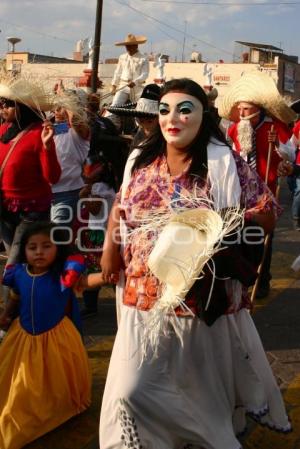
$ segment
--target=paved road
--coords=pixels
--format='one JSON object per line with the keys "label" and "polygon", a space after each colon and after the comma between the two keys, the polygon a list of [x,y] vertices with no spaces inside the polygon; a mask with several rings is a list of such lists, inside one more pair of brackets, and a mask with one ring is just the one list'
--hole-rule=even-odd
{"label": "paved road", "polygon": [[[283,392],[285,402],[294,426],[294,430],[291,434],[283,436],[256,425],[249,420],[249,429],[242,441],[243,449],[300,449],[300,297],[300,276],[296,276],[290,268],[291,263],[300,252],[300,233],[293,230],[293,224],[289,214],[290,206],[290,195],[285,187],[282,193],[281,203],[285,206],[285,210],[278,223],[274,243],[272,291],[267,299],[256,303],[254,318],[265,347],[270,362],[279,384]],[[93,398],[92,405],[89,410],[26,447],[28,449],[99,449],[98,442],[98,423],[100,406],[110,354],[116,328],[116,323],[113,298],[115,294],[111,288],[104,288],[101,293],[99,301],[99,312],[97,317],[87,319],[84,323],[85,342],[88,352],[93,372]]]}

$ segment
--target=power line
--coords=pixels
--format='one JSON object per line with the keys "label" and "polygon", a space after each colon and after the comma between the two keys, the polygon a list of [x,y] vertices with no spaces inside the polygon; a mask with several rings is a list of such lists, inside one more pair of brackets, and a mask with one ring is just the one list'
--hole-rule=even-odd
{"label": "power line", "polygon": [[[127,6],[128,8],[145,17],[173,30],[182,34],[184,34],[184,32],[183,31],[152,16],[141,11],[127,3],[124,3],[118,0],[114,0],[118,3],[123,6]],[[202,40],[188,33],[186,33],[186,37],[188,37],[192,39],[200,42],[205,45],[228,54],[234,58],[236,56],[235,55],[227,50],[223,49],[212,44]]]}
{"label": "power line", "polygon": [[69,40],[55,36],[38,31],[32,28],[25,25],[21,25],[11,22],[8,21],[1,18],[0,21],[6,24],[17,27],[17,28],[26,29],[33,33],[41,35],[41,36],[63,41],[74,44],[74,41]]}
{"label": "power line", "polygon": [[143,2],[158,3],[166,3],[177,4],[181,5],[182,4],[187,5],[187,4],[191,5],[206,6],[220,6],[218,5],[225,6],[265,6],[288,5],[300,5],[300,2],[254,2],[248,3],[234,2],[202,2],[190,1],[186,0],[184,1],[162,0],[139,0]]}
{"label": "power line", "polygon": [[[181,41],[172,35],[170,34],[160,26],[158,24],[154,24],[155,27],[162,33],[168,37],[175,42],[176,42],[180,45],[182,45],[182,41]],[[194,51],[196,50],[189,45],[186,45],[186,46],[190,51]],[[128,6],[130,9],[130,6],[126,4],[120,2],[116,0],[115,1],[123,6]],[[148,18],[152,16],[146,17],[148,16],[144,13],[140,12],[140,14],[144,15],[147,19],[151,20]],[[164,25],[165,25],[162,21],[161,23]]]}

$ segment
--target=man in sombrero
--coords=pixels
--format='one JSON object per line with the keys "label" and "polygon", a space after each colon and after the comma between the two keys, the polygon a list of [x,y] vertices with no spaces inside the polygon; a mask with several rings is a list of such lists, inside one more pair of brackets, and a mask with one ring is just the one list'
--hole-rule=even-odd
{"label": "man in sombrero", "polygon": [[[286,103],[278,91],[273,79],[265,73],[258,71],[254,71],[244,75],[235,83],[231,87],[221,101],[219,108],[220,116],[234,122],[228,129],[228,136],[232,142],[234,150],[238,152],[261,177],[267,184],[274,194],[276,194],[277,180],[277,166],[282,159],[294,161],[294,148],[289,141],[291,134],[288,124],[294,120],[296,114]],[[272,243],[270,245],[264,262],[256,297],[263,298],[269,294],[271,276],[270,269],[272,250]],[[273,150],[268,164],[269,142],[273,142]]]}
{"label": "man in sombrero", "polygon": [[137,102],[129,105],[129,108],[127,104],[108,107],[107,110],[113,114],[122,117],[134,117],[137,128],[130,146],[130,151],[137,147],[141,142],[147,138],[158,124],[158,111],[160,88],[157,84],[147,84],[144,88],[140,97]]}
{"label": "man in sombrero", "polygon": [[149,62],[147,57],[138,50],[138,45],[145,43],[147,40],[145,36],[136,36],[132,34],[128,34],[124,41],[115,43],[116,46],[126,46],[126,53],[120,55],[117,67],[113,75],[111,91],[114,95],[112,106],[124,104],[128,99],[132,102],[136,101],[141,95],[143,88],[143,84],[149,75]]}

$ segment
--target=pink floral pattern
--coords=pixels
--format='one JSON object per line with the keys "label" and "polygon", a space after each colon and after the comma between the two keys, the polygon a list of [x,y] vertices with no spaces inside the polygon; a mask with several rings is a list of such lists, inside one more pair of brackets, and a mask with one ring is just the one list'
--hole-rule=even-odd
{"label": "pink floral pattern", "polygon": [[[126,191],[121,207],[122,215],[126,221],[128,228],[135,231],[133,236],[129,234],[128,240],[125,246],[124,258],[126,270],[126,283],[124,299],[125,304],[143,310],[149,310],[160,295],[161,288],[159,282],[149,271],[147,264],[148,257],[157,239],[155,231],[144,232],[139,235],[138,231],[141,222],[160,212],[164,214],[170,210],[171,205],[177,198],[176,207],[180,207],[182,202],[182,196],[188,196],[196,184],[201,194],[209,198],[209,185],[194,177],[189,176],[186,171],[176,177],[170,175],[165,156],[160,156],[147,167],[137,170],[133,175]],[[274,210],[277,215],[280,210],[271,192],[255,172],[250,169],[247,163],[240,158],[237,154],[233,153],[242,190],[241,205],[251,214],[251,210],[260,211],[267,211]],[[243,292],[243,298],[247,297]]]}

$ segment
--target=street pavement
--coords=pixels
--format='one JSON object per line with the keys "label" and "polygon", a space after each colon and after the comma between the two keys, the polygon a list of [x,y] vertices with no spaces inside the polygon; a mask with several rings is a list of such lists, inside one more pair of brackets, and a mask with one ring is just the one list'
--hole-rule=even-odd
{"label": "street pavement", "polygon": [[[249,420],[248,431],[241,441],[243,449],[300,449],[300,295],[300,274],[295,274],[289,266],[300,253],[300,232],[293,229],[293,224],[290,214],[291,198],[284,181],[280,201],[284,207],[284,211],[277,225],[274,241],[274,246],[272,266],[272,289],[267,299],[256,301],[253,317],[265,347],[272,368],[284,396],[284,400],[294,428],[293,432],[287,435],[282,435],[260,426]],[[99,449],[98,440],[98,428],[100,405],[111,351],[116,330],[116,322],[114,302],[114,289],[106,286],[100,293],[99,302],[99,310],[97,316],[84,319],[84,338],[90,361],[93,374],[93,397],[91,407],[84,413],[72,419],[58,428],[27,446],[26,449]]]}

